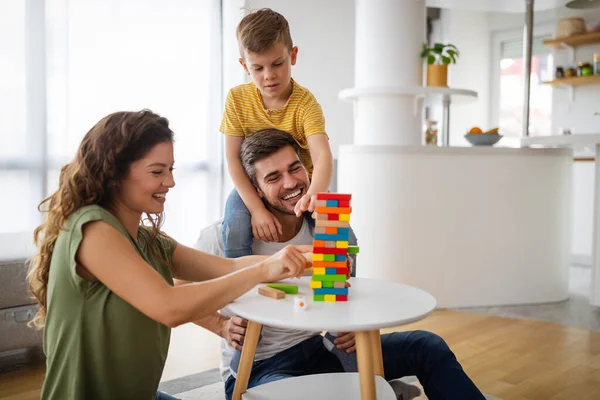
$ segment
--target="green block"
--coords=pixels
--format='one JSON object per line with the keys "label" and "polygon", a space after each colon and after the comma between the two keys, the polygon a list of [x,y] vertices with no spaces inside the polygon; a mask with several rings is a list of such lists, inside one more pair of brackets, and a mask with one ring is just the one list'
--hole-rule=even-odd
{"label": "green block", "polygon": [[314,301],[324,301],[324,295],[320,294],[319,295],[315,294],[314,293],[313,300]]}
{"label": "green block", "polygon": [[359,246],[348,246],[348,253],[351,254],[358,254],[359,252]]}
{"label": "green block", "polygon": [[326,282],[322,282],[322,288],[333,288],[334,286],[333,282],[331,281],[324,281]]}
{"label": "green block", "polygon": [[293,284],[284,284],[270,283],[272,284],[267,284],[268,287],[280,290],[286,293],[287,294],[297,294],[298,292],[298,286]]}
{"label": "green block", "polygon": [[324,281],[341,282],[345,282],[347,278],[345,274],[336,274],[334,275],[313,275],[312,279],[315,281],[319,281],[326,282]]}
{"label": "green block", "polygon": [[326,262],[335,262],[335,254],[324,254],[323,261]]}

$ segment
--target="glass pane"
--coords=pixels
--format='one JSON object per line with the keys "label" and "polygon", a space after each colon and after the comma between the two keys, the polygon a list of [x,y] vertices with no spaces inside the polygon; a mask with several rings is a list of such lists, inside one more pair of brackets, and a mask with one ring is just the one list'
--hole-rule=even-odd
{"label": "glass pane", "polygon": [[0,3],[0,144],[0,157],[6,157],[15,158],[26,154],[25,107],[25,1],[17,0],[5,0]]}
{"label": "glass pane", "polygon": [[[501,133],[509,137],[518,137],[522,136],[524,87],[523,82],[524,63],[522,58],[503,58],[500,63],[500,95],[499,128]],[[552,98],[552,86],[542,83],[552,79],[553,69],[553,59],[551,55],[538,55],[532,57],[532,62],[530,80],[530,120],[529,131],[531,136],[550,134],[551,124]]]}
{"label": "glass pane", "polygon": [[0,197],[0,209],[8,211],[3,213],[2,222],[0,225],[0,234],[18,232],[29,231],[33,232],[36,224],[39,223],[38,213],[36,207],[37,198],[32,198],[35,194],[35,187],[37,182],[34,182],[29,171],[18,170],[0,171],[0,183],[2,187],[6,189]]}
{"label": "glass pane", "polygon": [[216,39],[211,36],[212,9],[217,1],[176,0],[166,9],[162,0],[79,0],[70,2],[49,12],[49,84],[53,101],[49,101],[53,108],[49,111],[50,158],[70,159],[86,132],[101,118],[110,113],[121,110],[137,110],[148,108],[168,118],[176,135],[177,163],[202,161],[209,158],[211,136],[220,136],[219,132],[208,129],[211,93],[210,86],[219,65],[218,59],[213,59],[210,52]]}

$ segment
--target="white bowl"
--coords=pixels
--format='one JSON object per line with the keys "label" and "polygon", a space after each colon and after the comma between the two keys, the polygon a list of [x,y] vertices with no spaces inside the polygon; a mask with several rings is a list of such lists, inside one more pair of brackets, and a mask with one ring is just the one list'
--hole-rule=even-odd
{"label": "white bowl", "polygon": [[479,134],[466,134],[465,137],[473,146],[492,146],[498,142],[503,136],[498,134],[491,134],[481,133]]}

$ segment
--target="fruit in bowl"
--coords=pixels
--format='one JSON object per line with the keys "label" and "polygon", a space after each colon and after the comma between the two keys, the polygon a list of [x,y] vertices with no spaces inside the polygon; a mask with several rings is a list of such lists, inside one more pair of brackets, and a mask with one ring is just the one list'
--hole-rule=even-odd
{"label": "fruit in bowl", "polygon": [[477,127],[472,127],[464,137],[474,146],[492,146],[498,142],[502,137],[499,133],[499,128],[494,128],[487,131],[483,132],[481,128]]}

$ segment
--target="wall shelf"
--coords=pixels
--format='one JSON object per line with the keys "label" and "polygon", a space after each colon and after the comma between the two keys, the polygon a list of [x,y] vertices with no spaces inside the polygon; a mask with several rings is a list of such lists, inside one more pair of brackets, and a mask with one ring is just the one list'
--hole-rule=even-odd
{"label": "wall shelf", "polygon": [[566,47],[574,48],[580,46],[595,44],[600,43],[600,32],[591,32],[593,33],[588,33],[561,38],[552,39],[543,41],[543,44],[548,47],[559,49]]}
{"label": "wall shelf", "polygon": [[568,77],[556,79],[549,81],[543,82],[546,84],[550,84],[555,87],[563,87],[567,86],[570,87],[595,84],[600,84],[600,75],[590,75],[592,76],[574,77]]}

